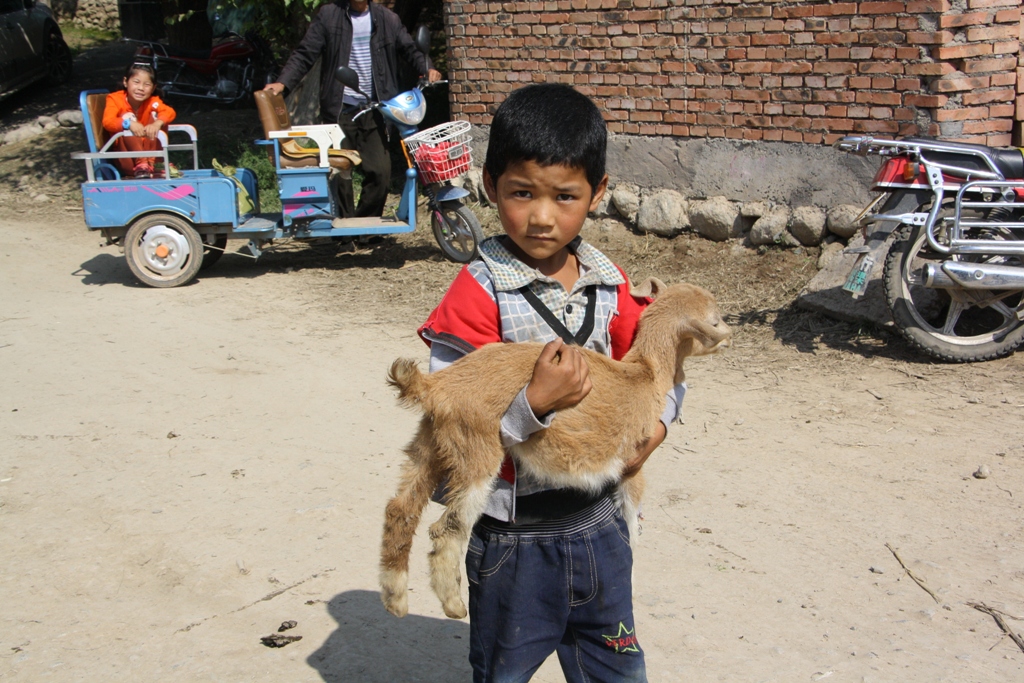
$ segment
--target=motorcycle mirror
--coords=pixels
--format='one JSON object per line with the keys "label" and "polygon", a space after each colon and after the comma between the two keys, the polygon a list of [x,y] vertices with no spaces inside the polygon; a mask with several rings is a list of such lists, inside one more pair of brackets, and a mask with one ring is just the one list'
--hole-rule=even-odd
{"label": "motorcycle mirror", "polygon": [[416,28],[413,40],[418,49],[425,55],[429,54],[430,44],[430,30],[424,25],[420,25]]}
{"label": "motorcycle mirror", "polygon": [[366,96],[366,95],[359,90],[359,78],[355,71],[349,67],[345,66],[339,66],[335,72],[335,79],[345,86]]}

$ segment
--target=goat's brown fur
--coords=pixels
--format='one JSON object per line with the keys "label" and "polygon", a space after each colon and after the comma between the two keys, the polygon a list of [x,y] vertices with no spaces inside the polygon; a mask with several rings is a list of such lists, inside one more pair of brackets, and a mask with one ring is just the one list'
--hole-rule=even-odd
{"label": "goat's brown fur", "polygon": [[[389,612],[401,617],[408,612],[407,593],[408,560],[414,533],[431,493],[441,480],[447,479],[446,511],[429,529],[434,549],[430,552],[431,584],[449,618],[462,618],[467,614],[460,593],[462,551],[473,526],[481,514],[505,456],[499,432],[501,418],[517,394],[529,381],[543,344],[488,344],[439,372],[424,376],[413,361],[398,358],[391,366],[387,381],[399,389],[399,399],[408,406],[417,405],[424,412],[418,431],[407,447],[398,494],[387,504],[382,544],[381,571],[382,600]],[[583,348],[593,389],[577,406],[560,411],[549,427],[510,449],[520,469],[553,486],[599,491],[611,482],[621,479],[624,464],[631,460],[661,415],[666,393],[683,378],[683,360],[688,356],[714,353],[732,337],[711,294],[688,283],[666,288],[654,280],[656,300],[643,312],[633,347],[620,362]],[[636,476],[621,483],[619,501],[627,521],[635,532],[635,512],[643,488],[642,477]]]}

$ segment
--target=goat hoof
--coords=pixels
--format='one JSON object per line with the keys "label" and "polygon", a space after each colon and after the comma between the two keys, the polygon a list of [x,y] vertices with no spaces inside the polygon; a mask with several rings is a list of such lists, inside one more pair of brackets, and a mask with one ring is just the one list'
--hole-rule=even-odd
{"label": "goat hoof", "polygon": [[398,596],[390,595],[382,591],[381,599],[387,611],[397,617],[402,618],[408,614],[408,601],[406,595]]}
{"label": "goat hoof", "polygon": [[468,613],[464,603],[461,599],[457,599],[457,600],[446,603],[442,606],[447,617],[454,619],[462,619],[466,617]]}

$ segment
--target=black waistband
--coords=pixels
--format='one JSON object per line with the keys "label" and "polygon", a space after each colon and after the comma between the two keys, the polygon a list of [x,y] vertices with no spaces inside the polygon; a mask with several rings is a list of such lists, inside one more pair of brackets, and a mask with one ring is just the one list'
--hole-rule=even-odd
{"label": "black waistband", "polygon": [[598,492],[588,492],[575,489],[558,489],[543,491],[533,494],[517,497],[515,505],[515,520],[510,524],[487,517],[488,524],[499,525],[518,526],[563,520],[570,518],[587,509],[609,496],[614,488],[613,484]]}

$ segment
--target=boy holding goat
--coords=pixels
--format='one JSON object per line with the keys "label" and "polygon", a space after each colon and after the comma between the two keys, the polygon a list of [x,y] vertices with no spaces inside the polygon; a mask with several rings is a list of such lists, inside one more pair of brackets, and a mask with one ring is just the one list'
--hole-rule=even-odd
{"label": "boy holding goat", "polygon": [[[588,98],[566,85],[529,85],[510,94],[493,118],[483,174],[486,194],[497,207],[505,235],[486,240],[479,245],[480,258],[465,266],[419,332],[431,348],[430,369],[436,372],[485,344],[496,342],[545,342],[530,378],[501,418],[500,435],[505,449],[523,442],[558,419],[555,411],[577,405],[592,389],[581,346],[620,360],[632,343],[638,319],[649,300],[632,296],[627,278],[605,255],[578,237],[588,213],[597,207],[606,190],[606,126],[599,110]],[[613,500],[616,485],[595,494],[540,485],[506,456],[497,485],[489,492],[484,515],[472,530],[465,563],[469,580],[470,654],[475,683],[528,680],[552,651],[557,653],[567,681],[646,681],[644,658],[634,628],[631,580],[632,558],[627,525]],[[662,418],[625,468],[624,477],[635,475],[666,434],[667,426],[677,417],[686,385],[679,384],[668,394]]]}

